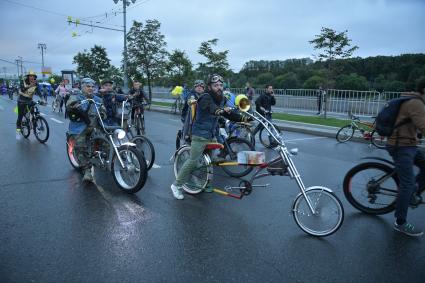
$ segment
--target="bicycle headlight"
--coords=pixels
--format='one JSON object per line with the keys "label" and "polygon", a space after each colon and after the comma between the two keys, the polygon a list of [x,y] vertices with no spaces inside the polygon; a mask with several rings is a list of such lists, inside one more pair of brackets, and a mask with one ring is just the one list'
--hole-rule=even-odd
{"label": "bicycle headlight", "polygon": [[121,140],[125,138],[126,134],[126,132],[124,130],[120,129],[116,129],[114,132],[118,139]]}

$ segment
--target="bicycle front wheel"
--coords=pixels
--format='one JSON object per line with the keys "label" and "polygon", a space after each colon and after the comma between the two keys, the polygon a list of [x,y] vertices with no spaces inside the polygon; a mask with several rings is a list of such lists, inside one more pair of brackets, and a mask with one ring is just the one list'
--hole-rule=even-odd
{"label": "bicycle front wheel", "polygon": [[30,134],[31,127],[30,124],[30,120],[27,115],[24,115],[22,119],[21,126],[21,134],[22,134],[24,138],[28,138]]}
{"label": "bicycle front wheel", "polygon": [[[210,176],[212,173],[212,168],[209,168],[209,164],[204,154],[203,153],[198,161],[197,169],[193,170],[187,183],[183,185],[183,189],[186,193],[193,194],[198,194],[202,192],[204,188],[208,185]],[[190,157],[190,146],[182,146],[177,152],[175,156],[174,163],[174,173],[176,178],[182,168],[184,164]]]}
{"label": "bicycle front wheel", "polygon": [[112,174],[115,182],[120,189],[128,193],[135,193],[144,187],[145,183],[147,179],[147,172],[148,172],[145,160],[142,154],[134,147],[120,146],[118,149],[118,153],[122,160],[125,168],[122,167],[117,155],[115,153],[112,162]]}
{"label": "bicycle front wheel", "polygon": [[[293,216],[296,223],[300,228],[300,229],[309,234],[317,237],[321,237],[330,235],[336,232],[342,225],[344,217],[344,212],[342,204],[335,194],[323,187],[315,186],[306,189],[305,194],[299,194],[295,200],[293,206]],[[306,200],[306,196],[312,205],[314,212],[312,212]]]}
{"label": "bicycle front wheel", "polygon": [[394,169],[384,164],[376,162],[368,162],[357,165],[348,171],[344,178],[343,185],[344,194],[349,203],[362,212],[369,214],[377,215],[389,213],[395,209],[396,200],[398,192],[398,188],[399,180]]}
{"label": "bicycle front wheel", "polygon": [[376,147],[381,149],[385,149],[387,141],[387,137],[383,136],[380,136],[374,129],[371,134],[371,143]]}
{"label": "bicycle front wheel", "polygon": [[339,129],[336,135],[336,139],[338,142],[343,143],[348,141],[353,137],[355,129],[351,126],[353,125],[347,125]]}
{"label": "bicycle front wheel", "polygon": [[139,135],[134,137],[131,140],[132,143],[136,144],[136,148],[142,153],[146,161],[148,171],[150,169],[151,169],[154,163],[155,159],[155,151],[154,147],[152,143],[149,139],[144,136]]}
{"label": "bicycle front wheel", "polygon": [[[243,151],[253,151],[255,150],[254,146],[246,140],[233,137],[227,140],[228,148],[223,149],[225,152],[225,157],[226,161],[233,162],[237,162],[237,153]],[[238,164],[236,165],[231,165],[227,166],[227,165],[220,166],[229,176],[234,177],[242,177],[248,175],[253,169],[253,167],[248,165],[242,165]]]}
{"label": "bicycle front wheel", "polygon": [[41,117],[37,117],[34,122],[34,126],[33,130],[36,138],[40,143],[44,143],[48,140],[49,136],[49,127],[47,122],[45,118]]}
{"label": "bicycle front wheel", "polygon": [[243,125],[237,125],[231,132],[231,136],[247,140],[248,141],[255,147],[255,137],[252,132],[249,126]]}

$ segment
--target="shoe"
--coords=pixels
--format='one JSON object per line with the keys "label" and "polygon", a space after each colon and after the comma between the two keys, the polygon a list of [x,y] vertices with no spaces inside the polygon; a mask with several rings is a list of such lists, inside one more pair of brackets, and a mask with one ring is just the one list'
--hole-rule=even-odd
{"label": "shoe", "polygon": [[85,182],[93,182],[94,180],[93,176],[91,170],[92,172],[91,167],[90,169],[86,169],[82,180]]}
{"label": "shoe", "polygon": [[184,196],[182,192],[182,188],[177,186],[173,184],[172,183],[171,188],[172,192],[174,197],[179,200],[185,199],[184,198]]}
{"label": "shoe", "polygon": [[21,140],[22,137],[21,132],[20,130],[16,130],[16,140]]}
{"label": "shoe", "polygon": [[394,230],[398,231],[407,235],[414,237],[422,236],[423,235],[423,231],[419,229],[418,229],[413,225],[407,222],[401,225],[398,225],[395,221],[394,226]]}
{"label": "shoe", "polygon": [[213,188],[210,186],[205,187],[203,190],[205,193],[212,193],[213,192]]}

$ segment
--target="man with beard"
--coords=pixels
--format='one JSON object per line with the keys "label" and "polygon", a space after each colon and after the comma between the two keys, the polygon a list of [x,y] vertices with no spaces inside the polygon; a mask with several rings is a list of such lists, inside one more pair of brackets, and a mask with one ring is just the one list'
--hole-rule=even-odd
{"label": "man with beard", "polygon": [[175,181],[171,186],[172,193],[175,198],[180,200],[184,198],[182,191],[183,184],[187,182],[191,173],[197,166],[198,161],[208,143],[215,142],[215,135],[219,116],[222,116],[230,120],[237,122],[245,122],[251,119],[236,112],[233,112],[230,107],[225,107],[226,100],[223,95],[223,78],[218,75],[214,74],[209,77],[207,84],[208,91],[200,96],[197,103],[195,119],[192,126],[192,139],[189,159],[184,163]]}

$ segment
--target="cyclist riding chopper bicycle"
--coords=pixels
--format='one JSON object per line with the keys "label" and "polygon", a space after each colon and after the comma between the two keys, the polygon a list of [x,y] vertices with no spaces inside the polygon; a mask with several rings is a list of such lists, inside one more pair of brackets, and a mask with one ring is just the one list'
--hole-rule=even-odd
{"label": "cyclist riding chopper bicycle", "polygon": [[128,193],[134,193],[140,190],[144,185],[147,178],[147,171],[146,162],[142,154],[136,149],[135,144],[124,142],[125,132],[120,126],[111,126],[104,123],[106,116],[106,111],[102,105],[102,100],[93,94],[94,82],[91,78],[85,78],[81,81],[82,89],[82,93],[71,96],[66,106],[70,121],[67,136],[67,154],[72,166],[78,170],[84,172],[83,181],[90,182],[95,182],[92,173],[93,166],[111,171],[115,182],[119,188]]}

